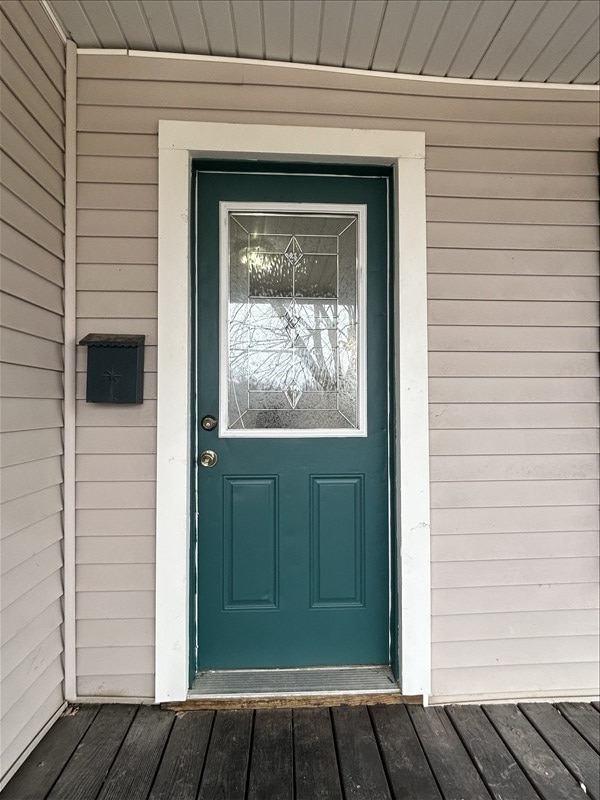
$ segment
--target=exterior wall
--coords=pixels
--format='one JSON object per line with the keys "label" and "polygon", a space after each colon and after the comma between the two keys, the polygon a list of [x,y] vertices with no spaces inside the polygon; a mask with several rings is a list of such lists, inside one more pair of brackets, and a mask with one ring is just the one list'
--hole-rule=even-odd
{"label": "exterior wall", "polygon": [[77,572],[78,692],[82,695],[153,696],[157,200],[157,120],[168,119],[424,130],[427,136],[433,585],[433,699],[590,694],[597,688],[598,467],[597,92],[457,85],[256,64],[80,54],[78,89],[78,338],[90,332],[146,333],[146,399],[142,407],[110,408],[84,404],[84,353],[79,354],[77,433]]}
{"label": "exterior wall", "polygon": [[0,418],[2,574],[1,617],[2,660],[1,706],[2,776],[63,704],[62,625],[62,487],[63,309],[64,109],[65,47],[39,3],[3,2],[0,10],[1,94],[1,155],[0,246],[2,275],[1,312],[1,411]]}

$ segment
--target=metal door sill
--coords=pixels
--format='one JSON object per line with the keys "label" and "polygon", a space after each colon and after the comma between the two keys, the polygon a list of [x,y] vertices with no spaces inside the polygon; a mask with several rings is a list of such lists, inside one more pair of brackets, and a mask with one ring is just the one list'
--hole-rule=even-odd
{"label": "metal door sill", "polygon": [[388,665],[371,666],[318,667],[310,668],[245,670],[202,671],[198,673],[188,695],[187,702],[168,704],[173,708],[231,708],[280,706],[289,707],[308,705],[356,705],[366,703],[386,703],[421,702],[422,697],[404,697]]}

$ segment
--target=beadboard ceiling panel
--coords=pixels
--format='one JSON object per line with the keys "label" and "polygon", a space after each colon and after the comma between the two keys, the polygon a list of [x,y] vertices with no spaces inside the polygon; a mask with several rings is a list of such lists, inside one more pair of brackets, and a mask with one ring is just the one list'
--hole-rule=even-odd
{"label": "beadboard ceiling panel", "polygon": [[[237,56],[239,47],[236,40],[232,14],[231,3],[220,0],[207,0],[199,5],[200,14],[203,18],[208,42],[209,52],[224,56],[233,57]],[[167,11],[173,13],[166,2],[161,4],[166,7]],[[192,47],[191,52],[199,52],[199,48]],[[170,48],[164,49],[169,52],[175,52]],[[145,0],[154,3],[158,0]],[[176,52],[183,52],[181,47]],[[190,5],[196,5],[193,1]],[[190,34],[194,31],[193,27]],[[162,45],[159,49],[163,50]]]}
{"label": "beadboard ceiling panel", "polygon": [[[260,6],[262,15],[264,36],[265,57],[277,61],[291,61],[292,7],[291,0],[279,0],[275,2],[267,3],[262,2]],[[222,0],[215,0],[225,6],[226,2]]]}
{"label": "beadboard ceiling panel", "polygon": [[[156,46],[152,36],[140,3],[128,3],[122,5],[119,11],[118,27],[125,42],[125,46],[131,49],[144,50],[153,50]],[[109,3],[90,3],[86,13],[90,14],[93,8],[95,13],[99,13],[96,9],[101,6],[109,7]],[[108,9],[117,23],[116,16],[112,13],[112,8]],[[104,48],[112,46],[107,44],[103,44]],[[115,43],[115,47],[123,46]],[[108,38],[104,41],[111,41]]]}
{"label": "beadboard ceiling panel", "polygon": [[[110,42],[110,47],[117,48],[127,47],[127,39],[124,35],[110,7],[105,3],[87,3],[85,10],[85,16],[91,27],[95,30],[102,31],[102,42]],[[149,37],[145,40],[146,46],[152,46],[152,41]],[[139,27],[139,11],[136,16],[138,17],[137,23]],[[131,30],[135,32],[135,27],[132,26]]]}
{"label": "beadboard ceiling panel", "polygon": [[595,0],[47,0],[67,35],[81,48],[125,49],[262,59],[444,77],[585,84],[599,84],[600,52],[599,3]]}
{"label": "beadboard ceiling panel", "polygon": [[[264,50],[264,41],[260,0],[232,0],[231,6],[233,18],[233,23],[236,34],[238,55],[245,58],[262,59]],[[197,4],[189,4],[197,8]]]}
{"label": "beadboard ceiling panel", "polygon": [[321,14],[322,0],[307,0],[301,4],[296,3],[294,7],[294,28],[292,36],[292,62],[311,64],[317,62],[319,38],[321,23]]}

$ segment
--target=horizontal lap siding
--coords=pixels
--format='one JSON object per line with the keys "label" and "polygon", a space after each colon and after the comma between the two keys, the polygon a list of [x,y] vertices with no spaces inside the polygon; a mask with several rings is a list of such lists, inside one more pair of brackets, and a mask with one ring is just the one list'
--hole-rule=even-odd
{"label": "horizontal lap siding", "polygon": [[2,759],[0,774],[4,775],[63,702],[62,633],[62,425],[63,373],[64,95],[65,49],[39,3],[5,2],[0,13],[0,50],[2,54],[1,116],[2,138],[1,144],[0,251],[2,274],[0,352],[2,411],[0,417],[2,612],[1,635],[2,642],[1,725]]}
{"label": "horizontal lap siding", "polygon": [[[427,155],[433,596],[433,691],[436,699],[587,693],[597,684],[597,631],[598,325],[597,93],[436,84],[252,65],[87,55],[79,58],[78,207],[78,336],[93,331],[147,334],[146,401],[137,409],[101,409],[84,404],[83,353],[78,361],[78,636],[81,666],[78,690],[86,694],[148,692],[153,671],[153,581],[157,243],[157,132],[159,119],[337,126],[426,131]],[[93,673],[94,664],[106,664],[102,674]]]}
{"label": "horizontal lap siding", "polygon": [[[148,185],[145,164],[135,155],[126,166],[118,157],[110,166],[98,155],[78,159],[78,208],[77,335],[79,339],[90,332],[145,334],[144,404],[137,406],[116,407],[85,405],[85,352],[77,353],[77,451],[76,462],[77,550],[77,692],[82,696],[152,697],[154,693],[154,618],[156,434],[156,304],[157,296],[156,253],[157,219],[140,199],[140,188],[156,193],[156,175]],[[156,155],[150,160],[155,167]]]}
{"label": "horizontal lap siding", "polygon": [[[598,692],[598,259],[597,163],[595,154],[586,154],[587,172],[581,172],[582,154],[570,153],[570,168],[555,170],[553,153],[545,152],[511,174],[511,152],[503,154],[505,175],[479,157],[467,173],[463,155],[455,165],[438,157],[429,178],[436,197],[429,197],[429,313],[431,439],[433,691],[437,700],[555,696]],[[590,150],[598,142],[590,136]]]}

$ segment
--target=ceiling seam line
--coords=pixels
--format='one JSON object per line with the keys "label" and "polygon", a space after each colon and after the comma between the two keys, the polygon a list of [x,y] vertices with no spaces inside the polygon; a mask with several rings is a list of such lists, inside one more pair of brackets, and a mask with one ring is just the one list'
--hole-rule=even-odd
{"label": "ceiling seam line", "polygon": [[471,80],[479,68],[487,53],[502,30],[507,20],[514,8],[517,0],[512,0],[512,3],[510,7],[507,11],[503,19],[501,24],[497,27],[496,32],[487,46],[486,49],[479,60],[474,69],[473,69],[469,77]]}
{"label": "ceiling seam line", "polygon": [[446,76],[449,76],[452,70],[452,68],[464,43],[472,29],[483,7],[484,0],[479,0],[478,6],[476,11],[461,40],[446,71]]}
{"label": "ceiling seam line", "polygon": [[401,50],[395,65],[393,72],[397,73],[398,69],[408,42],[419,8],[418,2],[415,6],[410,22],[407,28]]}
{"label": "ceiling seam line", "polygon": [[266,37],[265,26],[264,9],[262,0],[259,0],[258,4],[259,12],[260,30],[262,59],[266,61]]}
{"label": "ceiling seam line", "polygon": [[578,6],[576,2],[575,4],[562,21],[559,26],[545,43],[542,50],[538,53],[523,73],[522,79],[525,80],[525,76],[532,70],[534,69],[536,64],[548,50],[548,49],[564,28],[565,25],[574,13]]}
{"label": "ceiling seam line", "polygon": [[321,0],[320,5],[319,28],[317,42],[317,46],[315,60],[315,64],[319,64],[319,55],[321,51],[322,42],[324,25],[324,4],[323,0]]}
{"label": "ceiling seam line", "polygon": [[419,70],[419,74],[423,74],[423,71],[439,37],[443,25],[450,10],[451,2],[447,2],[446,8],[442,17],[438,25],[437,29],[425,56],[423,60],[421,69]]}
{"label": "ceiling seam line", "polygon": [[140,11],[141,16],[147,31],[149,33],[151,41],[154,47],[156,52],[160,52],[159,48],[145,10],[142,4],[142,0],[137,0],[137,4]]}
{"label": "ceiling seam line", "polygon": [[580,43],[589,33],[593,29],[591,27],[585,31],[573,45],[570,49],[564,56],[560,62],[556,66],[550,74],[549,79],[559,69],[568,57],[572,54],[575,49]]}
{"label": "ceiling seam line", "polygon": [[594,61],[594,60],[598,58],[598,54],[595,54],[590,60],[576,76],[574,77],[573,82],[576,82],[578,77],[586,71]]}
{"label": "ceiling seam line", "polygon": [[500,75],[510,61],[516,51],[521,45],[526,37],[549,4],[549,0],[546,0],[543,6],[523,33],[518,42],[512,49],[511,53],[498,70],[496,75]]}
{"label": "ceiling seam line", "polygon": [[97,32],[95,27],[92,23],[80,0],[77,0],[77,5],[78,5],[85,20],[89,26],[91,30],[99,45],[102,46],[102,43]]}
{"label": "ceiling seam line", "polygon": [[109,11],[120,34],[126,46],[130,45],[129,44],[128,40],[116,15],[112,4],[112,0],[107,0],[107,6]]}
{"label": "ceiling seam line", "polygon": [[167,0],[167,6],[172,17],[174,26],[179,42],[182,52],[185,52],[185,48],[180,28],[177,20],[177,16],[173,8],[172,4],[172,0]]}
{"label": "ceiling seam line", "polygon": [[538,61],[544,54],[552,43],[556,38],[564,27],[565,25],[578,7],[578,4],[576,3],[571,10],[567,15],[563,21],[560,26],[550,38],[550,39],[544,46],[544,47],[527,69],[527,71],[523,74],[526,74],[536,67],[535,66]]}
{"label": "ceiling seam line", "polygon": [[237,34],[237,29],[233,7],[232,0],[228,0],[228,8],[231,26],[232,28],[234,49],[235,51],[235,57],[239,59],[239,44]]}
{"label": "ceiling seam line", "polygon": [[387,12],[388,4],[388,0],[386,0],[382,8],[380,19],[377,28],[376,34],[374,38],[374,42],[372,47],[367,69],[371,71],[372,65],[374,60],[382,30],[385,17]]}
{"label": "ceiling seam line", "polygon": [[352,29],[354,23],[354,19],[356,10],[356,0],[353,0],[349,19],[347,29],[347,35],[344,50],[342,57],[341,66],[344,67],[346,63],[350,44]]}
{"label": "ceiling seam line", "polygon": [[205,14],[202,6],[200,0],[196,0],[196,5],[197,5],[201,21],[205,32],[206,38],[206,42],[209,55],[213,56],[212,49],[212,45],[211,45],[209,29]]}

